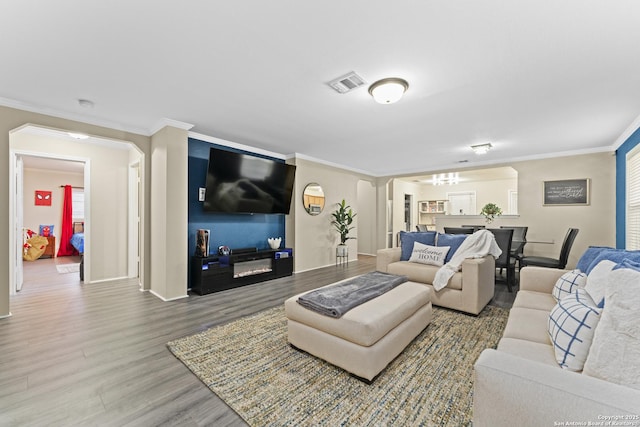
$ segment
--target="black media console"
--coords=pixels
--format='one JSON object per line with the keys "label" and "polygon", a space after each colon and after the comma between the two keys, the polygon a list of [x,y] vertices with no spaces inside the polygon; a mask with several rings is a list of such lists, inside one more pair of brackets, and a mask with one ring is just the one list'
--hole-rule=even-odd
{"label": "black media console", "polygon": [[219,255],[207,257],[199,257],[193,256],[191,260],[191,290],[197,294],[202,295],[273,279],[292,275],[293,269],[293,257],[291,249],[263,250],[252,249],[232,250],[232,254],[227,256]]}

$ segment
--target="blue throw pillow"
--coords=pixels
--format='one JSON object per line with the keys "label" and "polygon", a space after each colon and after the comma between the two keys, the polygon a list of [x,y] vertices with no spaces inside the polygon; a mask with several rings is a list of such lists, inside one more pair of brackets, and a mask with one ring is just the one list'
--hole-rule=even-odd
{"label": "blue throw pillow", "polygon": [[448,234],[438,233],[437,237],[436,246],[449,246],[450,249],[445,258],[445,263],[449,262],[450,260],[462,243],[469,235],[463,234]]}
{"label": "blue throw pillow", "polygon": [[614,248],[603,246],[589,246],[583,254],[576,265],[576,269],[577,269],[584,273],[587,273],[590,266],[594,260],[602,251],[614,249]]}
{"label": "blue throw pillow", "polygon": [[400,231],[401,256],[400,261],[408,261],[410,258],[413,251],[413,247],[415,242],[423,243],[424,245],[435,246],[435,240],[436,232],[410,232]]}
{"label": "blue throw pillow", "polygon": [[603,260],[609,260],[619,264],[627,259],[634,262],[640,262],[640,251],[636,250],[632,251],[621,249],[605,249],[600,252],[598,256],[595,257],[585,272],[588,275],[599,262]]}

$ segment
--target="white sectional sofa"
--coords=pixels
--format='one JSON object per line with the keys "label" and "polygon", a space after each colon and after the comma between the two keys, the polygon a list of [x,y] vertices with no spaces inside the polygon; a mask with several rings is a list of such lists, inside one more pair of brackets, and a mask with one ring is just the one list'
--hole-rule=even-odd
{"label": "white sectional sofa", "polygon": [[640,390],[561,368],[556,360],[556,354],[548,334],[549,314],[556,302],[552,295],[552,291],[557,281],[567,270],[552,269],[537,267],[524,267],[520,274],[520,289],[517,295],[502,338],[496,349],[486,349],[475,363],[473,421],[474,427],[525,426],[596,425],[617,425],[640,426]]}

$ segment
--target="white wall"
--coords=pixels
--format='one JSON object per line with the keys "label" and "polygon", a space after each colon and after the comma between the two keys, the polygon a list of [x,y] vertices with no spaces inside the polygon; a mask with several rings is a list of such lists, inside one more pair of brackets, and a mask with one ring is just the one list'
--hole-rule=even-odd
{"label": "white wall", "polygon": [[[579,258],[589,245],[615,246],[615,157],[610,153],[597,153],[538,160],[515,162],[504,166],[512,166],[518,173],[518,215],[503,218],[495,222],[495,226],[503,225],[528,226],[527,240],[554,241],[554,244],[527,244],[524,255],[532,255],[558,257],[566,232],[570,228],[579,228],[580,230],[570,254],[568,268],[573,268]],[[589,206],[542,206],[543,181],[577,178],[591,178],[591,202]],[[393,194],[398,196],[393,198],[394,210],[394,235],[401,229],[402,219],[398,222],[395,217],[402,214],[402,206],[404,202],[403,191],[407,190],[407,185],[394,185]],[[482,223],[482,217],[474,216],[447,216],[447,225],[453,226],[465,223]],[[478,207],[489,201],[502,205],[494,200],[482,198],[478,195]],[[429,193],[428,198],[432,195],[439,200],[439,194]],[[438,227],[441,231],[443,222],[437,220]],[[446,191],[449,186],[438,187]],[[378,227],[379,233],[384,232]]]}
{"label": "white wall", "polygon": [[[62,217],[62,211],[64,196],[64,188],[60,188],[61,185],[68,185],[80,187],[84,186],[83,173],[74,173],[37,169],[25,168],[23,175],[24,192],[23,197],[23,227],[30,229],[38,233],[40,225],[44,225],[53,224],[56,238],[56,246],[55,251],[56,255],[60,245],[60,241]],[[34,196],[36,190],[51,191],[52,195],[51,206],[36,206]]]}
{"label": "white wall", "polygon": [[[579,258],[589,245],[598,245],[615,246],[615,158],[610,152],[513,163],[512,165],[519,173],[519,222],[529,226],[528,238],[554,239],[556,243],[552,245],[526,245],[525,254],[557,257],[564,237],[569,227],[580,228],[569,258],[568,267],[573,268]],[[591,202],[589,206],[542,206],[543,180],[591,178]]]}
{"label": "white wall", "polygon": [[188,156],[187,131],[167,126],[152,135],[151,152],[151,209],[153,213],[151,220],[151,262],[153,267],[151,271],[151,292],[165,300],[172,300],[187,297],[187,273],[189,253],[187,241],[188,231]]}
{"label": "white wall", "polygon": [[364,180],[359,180],[357,187],[357,204],[359,208],[357,217],[358,221],[358,240],[357,238],[358,253],[370,255],[375,255],[377,251],[376,235],[377,213],[375,208],[376,204],[376,186],[375,182]]}
{"label": "white wall", "polygon": [[[336,247],[339,243],[339,236],[331,224],[331,212],[336,209],[336,205],[344,198],[357,214],[354,222],[355,228],[352,232],[357,239],[364,232],[360,227],[360,217],[362,211],[367,225],[371,220],[370,215],[375,215],[376,203],[364,207],[358,203],[372,203],[370,196],[359,201],[358,194],[358,180],[369,178],[349,171],[299,158],[295,158],[288,161],[296,165],[296,175],[291,213],[287,216],[286,227],[286,246],[294,248],[294,271],[299,272],[335,264],[335,255]],[[302,205],[302,196],[305,186],[312,182],[318,183],[323,189],[325,196],[325,209],[319,215],[313,216],[307,214]],[[357,240],[348,240],[347,244],[349,248],[349,261],[357,261],[358,245]]]}

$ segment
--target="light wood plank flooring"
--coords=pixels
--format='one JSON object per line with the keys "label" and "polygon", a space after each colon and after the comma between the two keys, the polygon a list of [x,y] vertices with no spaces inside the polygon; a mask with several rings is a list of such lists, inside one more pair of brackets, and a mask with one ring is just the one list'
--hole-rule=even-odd
{"label": "light wood plank flooring", "polygon": [[[55,263],[76,261],[65,257],[25,263],[25,285],[11,300],[12,317],[0,321],[0,426],[40,425],[145,426],[242,426],[246,424],[167,350],[166,342],[281,304],[291,295],[375,269],[375,257],[362,256],[346,266],[328,267],[284,278],[204,296],[195,296],[172,302],[164,302],[149,293],[140,292],[134,280],[85,285],[80,282],[78,273],[58,274]],[[514,294],[508,294],[504,285],[498,284],[493,304],[510,307]]]}

